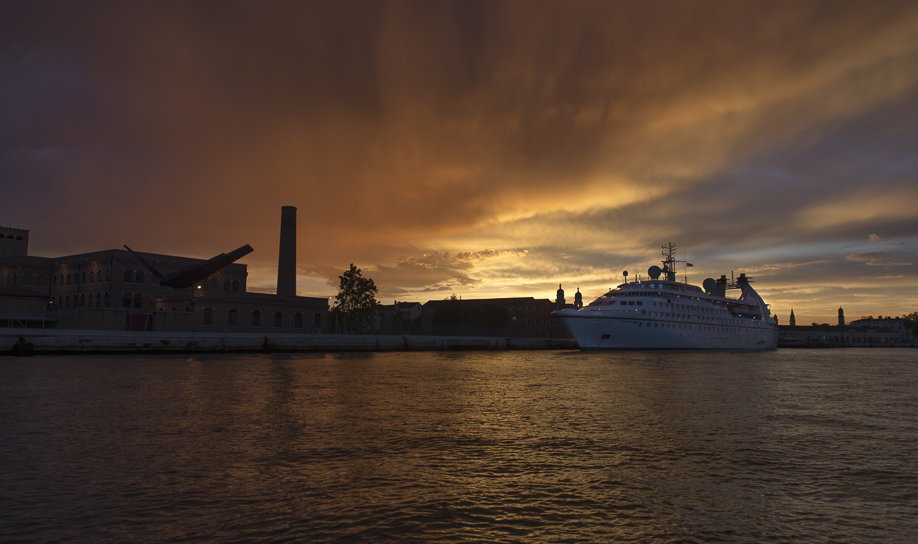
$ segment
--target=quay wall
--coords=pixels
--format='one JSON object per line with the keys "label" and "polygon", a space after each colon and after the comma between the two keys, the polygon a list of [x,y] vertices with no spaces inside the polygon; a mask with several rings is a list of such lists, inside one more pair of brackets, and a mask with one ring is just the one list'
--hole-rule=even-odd
{"label": "quay wall", "polygon": [[3,329],[0,333],[0,355],[14,355],[82,353],[171,353],[240,352],[322,352],[345,351],[404,351],[578,349],[575,341],[564,339],[493,337],[468,337],[405,335],[286,334],[157,332],[153,331],[101,331],[46,329]]}

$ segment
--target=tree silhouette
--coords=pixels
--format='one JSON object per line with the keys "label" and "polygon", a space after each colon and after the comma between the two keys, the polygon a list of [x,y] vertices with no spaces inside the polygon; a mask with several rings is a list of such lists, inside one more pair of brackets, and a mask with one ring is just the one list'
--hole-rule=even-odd
{"label": "tree silhouette", "polygon": [[373,280],[362,276],[360,269],[351,263],[349,269],[339,276],[339,292],[335,298],[336,302],[332,310],[336,317],[338,327],[346,333],[363,333],[372,331],[375,309],[378,303],[376,299],[377,288]]}

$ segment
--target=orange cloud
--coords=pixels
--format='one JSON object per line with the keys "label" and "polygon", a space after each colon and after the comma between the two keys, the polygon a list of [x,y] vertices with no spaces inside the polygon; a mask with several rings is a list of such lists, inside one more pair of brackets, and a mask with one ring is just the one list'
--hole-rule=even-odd
{"label": "orange cloud", "polygon": [[[206,256],[248,241],[257,251],[248,258],[252,285],[272,286],[280,205],[298,206],[301,285],[333,294],[337,277],[351,261],[374,274],[385,297],[447,296],[452,291],[550,296],[559,280],[596,291],[614,285],[622,269],[641,270],[654,263],[657,243],[671,239],[712,261],[711,271],[733,265],[718,256],[744,249],[742,265],[759,270],[777,285],[791,285],[799,272],[839,262],[846,280],[858,284],[864,262],[845,258],[865,251],[839,247],[873,232],[911,245],[918,234],[913,177],[918,81],[918,8],[911,2],[856,4],[788,2],[768,5],[558,3],[343,2],[320,4],[293,2],[265,8],[227,1],[217,11],[194,4],[61,5],[51,16],[28,4],[3,6],[7,46],[0,62],[10,77],[2,119],[10,126],[0,141],[0,167],[17,181],[8,201],[18,203],[7,220],[32,225],[37,253],[75,252],[131,244],[148,251]],[[915,262],[906,250],[887,262]],[[816,246],[821,255],[793,260]]]}

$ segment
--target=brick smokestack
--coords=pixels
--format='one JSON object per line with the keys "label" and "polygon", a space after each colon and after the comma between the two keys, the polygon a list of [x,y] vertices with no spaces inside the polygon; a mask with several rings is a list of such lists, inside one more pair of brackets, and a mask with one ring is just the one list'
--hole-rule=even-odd
{"label": "brick smokestack", "polygon": [[277,288],[276,292],[278,296],[296,296],[296,207],[283,205],[282,209],[278,267]]}

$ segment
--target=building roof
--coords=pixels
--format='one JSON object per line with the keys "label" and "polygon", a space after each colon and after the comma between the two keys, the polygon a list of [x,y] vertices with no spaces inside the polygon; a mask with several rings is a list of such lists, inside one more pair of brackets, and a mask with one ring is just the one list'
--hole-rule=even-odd
{"label": "building roof", "polygon": [[[472,303],[486,303],[509,304],[519,304],[532,303],[538,301],[533,297],[510,297],[508,298],[493,298],[471,299],[459,299],[431,300],[424,304],[427,305],[431,305],[442,304],[451,302]],[[549,299],[539,299],[539,302],[551,302]]]}

